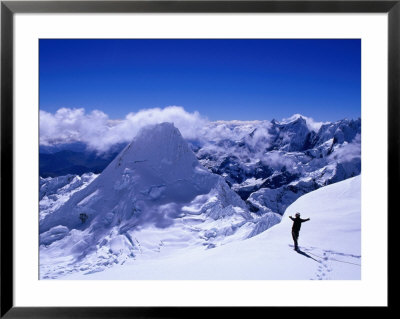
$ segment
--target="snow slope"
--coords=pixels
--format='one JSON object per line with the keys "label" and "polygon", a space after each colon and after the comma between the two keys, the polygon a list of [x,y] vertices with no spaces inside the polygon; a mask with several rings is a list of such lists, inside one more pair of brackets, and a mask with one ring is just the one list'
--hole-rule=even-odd
{"label": "snow slope", "polygon": [[86,173],[81,176],[75,175],[71,175],[61,176],[53,178],[49,177],[45,178],[39,177],[39,185],[40,189],[39,198],[39,216],[40,220],[44,219],[48,215],[59,209],[63,204],[69,200],[72,195],[88,186],[98,175],[91,173]]}
{"label": "snow slope", "polygon": [[[85,274],[81,272],[63,277],[63,279],[213,279],[235,279],[302,280],[347,279],[354,280],[361,279],[361,205],[361,176],[357,176],[341,182],[326,186],[302,196],[286,209],[281,223],[254,237],[244,240],[236,241],[226,245],[206,250],[197,247],[185,248],[177,250],[163,249],[156,253],[144,256],[136,255],[134,260],[128,261],[123,265],[118,265],[99,273]],[[299,241],[301,252],[293,251],[291,236],[291,221],[288,216],[300,212],[303,218],[311,218],[311,220],[302,224]]]}

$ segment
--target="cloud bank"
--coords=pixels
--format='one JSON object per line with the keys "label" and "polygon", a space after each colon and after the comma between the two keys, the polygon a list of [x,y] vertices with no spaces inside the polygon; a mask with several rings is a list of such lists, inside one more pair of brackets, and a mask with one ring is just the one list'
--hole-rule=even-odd
{"label": "cloud bank", "polygon": [[[40,112],[40,145],[46,146],[77,142],[82,142],[90,149],[102,153],[107,151],[113,146],[120,143],[127,143],[131,141],[142,127],[165,122],[171,122],[178,128],[184,138],[213,153],[227,153],[244,158],[248,158],[248,152],[244,149],[240,148],[237,143],[244,143],[254,151],[258,149],[261,154],[256,154],[257,159],[262,158],[262,151],[270,146],[270,134],[271,122],[258,120],[254,121],[218,121],[212,122],[198,112],[191,113],[178,106],[169,106],[162,109],[160,108],[145,109],[127,114],[125,118],[120,120],[110,119],[106,113],[97,110],[87,113],[84,108],[61,108],[53,114],[42,110]],[[283,119],[281,123],[287,123],[295,120],[300,117],[305,119],[309,128],[316,131],[324,123],[296,114],[289,118]],[[274,162],[274,158],[269,160]]]}
{"label": "cloud bank", "polygon": [[110,147],[116,144],[130,142],[141,128],[147,125],[165,122],[172,122],[180,131],[184,138],[189,139],[196,139],[200,137],[199,135],[209,121],[197,112],[190,113],[186,111],[181,107],[175,106],[170,106],[163,109],[157,108],[141,110],[136,113],[129,113],[123,120],[111,120],[105,112],[95,110],[87,114],[83,108],[74,109],[62,108],[53,114],[45,111],[40,110],[40,145],[50,145],[75,142],[83,142],[91,149],[101,152],[107,151]]}

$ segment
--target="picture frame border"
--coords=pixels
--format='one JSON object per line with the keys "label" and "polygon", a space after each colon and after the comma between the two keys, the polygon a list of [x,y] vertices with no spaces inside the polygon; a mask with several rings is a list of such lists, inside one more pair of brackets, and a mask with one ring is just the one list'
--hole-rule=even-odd
{"label": "picture frame border", "polygon": [[[207,313],[216,316],[225,316],[227,311],[226,307],[202,307],[195,310],[191,307],[14,307],[13,270],[13,167],[13,120],[13,34],[14,14],[19,13],[165,13],[254,13],[258,12],[271,13],[388,13],[388,173],[388,212],[388,268],[390,264],[390,228],[391,215],[399,211],[396,188],[399,182],[399,171],[400,129],[398,123],[400,119],[400,0],[393,1],[367,0],[345,1],[313,0],[303,1],[262,0],[258,1],[1,1],[1,125],[0,218],[0,317],[14,318],[166,318],[191,317]],[[238,307],[234,310],[237,315],[249,316],[249,312],[263,307]],[[306,314],[310,307],[290,307],[285,310]],[[388,294],[388,307],[377,307],[389,310],[391,303],[390,293]],[[360,309],[346,307],[346,311],[357,313]],[[340,307],[333,307],[332,312],[340,311]]]}

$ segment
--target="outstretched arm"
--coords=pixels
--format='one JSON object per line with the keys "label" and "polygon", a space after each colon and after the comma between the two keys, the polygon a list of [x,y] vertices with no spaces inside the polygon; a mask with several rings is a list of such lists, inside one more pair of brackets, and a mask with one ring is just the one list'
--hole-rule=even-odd
{"label": "outstretched arm", "polygon": [[294,221],[294,218],[291,216],[288,217],[293,221]]}
{"label": "outstretched arm", "polygon": [[301,222],[305,222],[310,220],[310,218],[306,218],[308,219],[301,219]]}

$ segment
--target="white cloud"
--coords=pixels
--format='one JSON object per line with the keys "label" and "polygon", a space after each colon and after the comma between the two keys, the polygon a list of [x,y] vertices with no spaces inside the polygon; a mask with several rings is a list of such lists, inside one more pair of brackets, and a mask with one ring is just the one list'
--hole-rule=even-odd
{"label": "white cloud", "polygon": [[[264,151],[270,146],[270,137],[269,130],[272,124],[268,121],[221,121],[211,122],[196,111],[192,113],[185,111],[183,107],[175,106],[169,106],[162,109],[160,108],[145,109],[127,114],[125,118],[120,120],[110,119],[108,115],[98,109],[88,113],[82,108],[73,109],[67,108],[62,108],[53,113],[40,110],[40,145],[50,145],[74,142],[83,142],[91,149],[100,152],[108,151],[114,144],[130,142],[141,128],[148,125],[171,121],[180,131],[183,137],[188,140],[195,140],[211,152],[219,153],[223,152],[246,158],[248,157],[248,152],[244,149],[238,148],[236,144],[229,145],[234,141],[241,141],[260,152],[251,160],[262,159]],[[308,127],[317,130],[323,123],[314,121],[310,118],[296,114],[280,123],[288,123],[302,116],[306,120]],[[274,163],[274,159],[269,159]]]}
{"label": "white cloud", "polygon": [[[123,120],[112,120],[106,113],[96,110],[87,114],[83,108],[76,109],[62,108],[53,114],[45,111],[40,111],[40,145],[49,145],[76,142],[83,142],[91,149],[104,152],[117,143],[123,143],[130,142],[141,128],[148,125],[166,122],[172,122],[178,128],[185,139],[196,140],[203,145],[217,143],[222,140],[237,141],[245,139],[248,144],[254,147],[259,143],[267,144],[265,139],[269,136],[267,131],[271,123],[267,121],[223,121],[211,122],[197,112],[190,113],[177,106],[169,106],[164,108],[143,109],[135,113],[129,113]],[[248,137],[253,131],[253,138]],[[226,152],[226,148],[220,150]]]}
{"label": "white cloud", "polygon": [[343,163],[345,162],[349,162],[355,159],[360,158],[361,158],[361,135],[358,133],[350,143],[345,142],[337,148],[335,150],[332,154],[331,157],[332,157],[339,162]]}
{"label": "white cloud", "polygon": [[163,109],[157,108],[141,110],[136,113],[130,113],[122,120],[112,120],[103,112],[96,110],[87,114],[83,108],[76,109],[62,108],[53,114],[45,111],[40,111],[40,145],[47,145],[74,142],[82,142],[87,144],[89,148],[102,152],[106,151],[113,145],[119,143],[130,142],[140,129],[146,125],[167,122],[172,122],[180,131],[184,138],[191,139],[198,138],[201,131],[209,121],[197,112],[190,113],[185,111],[182,107],[174,106],[170,106]]}
{"label": "white cloud", "polygon": [[268,166],[278,171],[282,169],[285,166],[287,170],[291,172],[297,171],[293,168],[296,166],[296,162],[294,158],[287,156],[287,154],[283,152],[279,151],[273,151],[271,152],[267,152],[269,153],[263,155],[262,160],[263,163]]}

